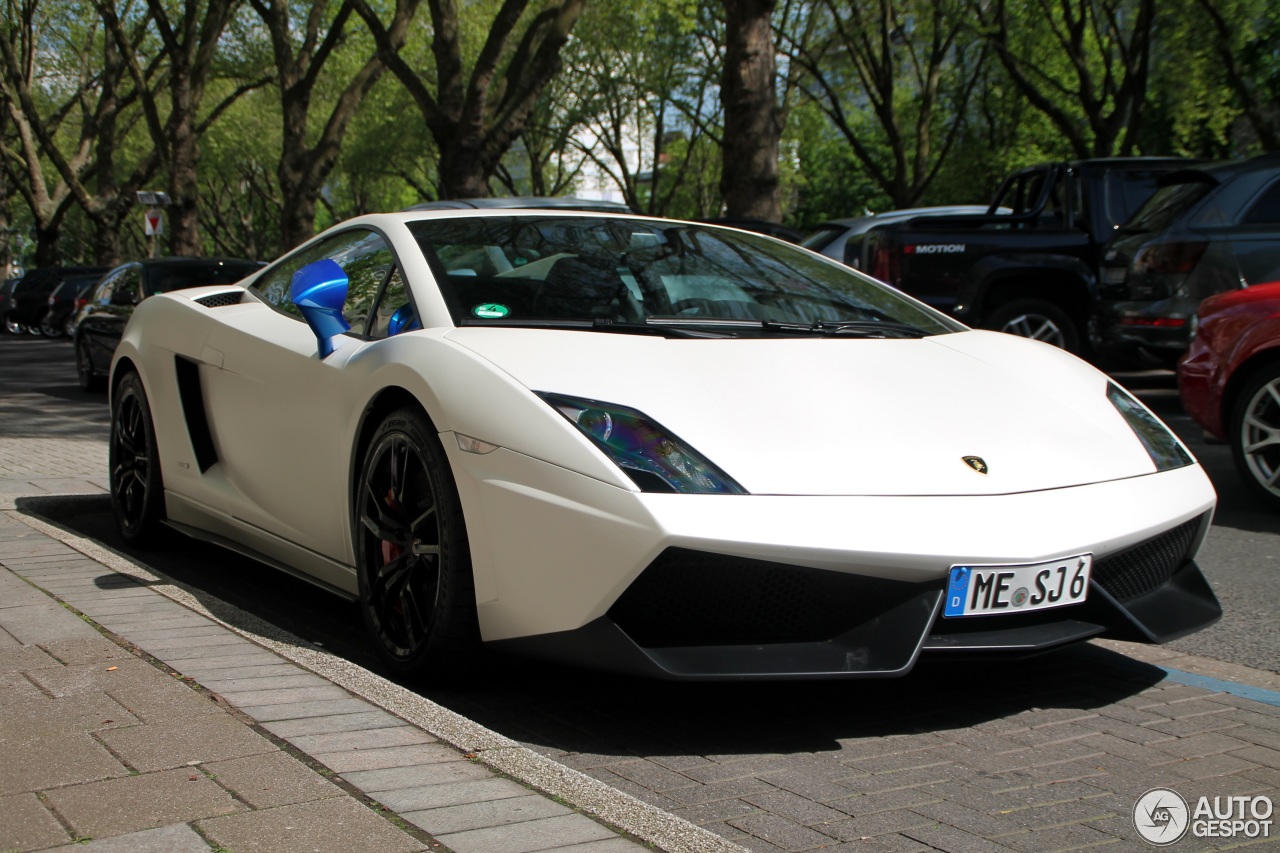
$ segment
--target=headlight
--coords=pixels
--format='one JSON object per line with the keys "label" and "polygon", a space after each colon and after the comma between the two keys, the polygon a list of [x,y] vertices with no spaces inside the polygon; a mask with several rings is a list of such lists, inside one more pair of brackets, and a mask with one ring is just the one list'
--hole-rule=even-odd
{"label": "headlight", "polygon": [[1159,471],[1165,471],[1193,464],[1194,459],[1168,428],[1126,391],[1114,383],[1108,383],[1107,396],[1140,441]]}
{"label": "headlight", "polygon": [[536,392],[607,454],[642,491],[705,494],[746,494],[745,490],[725,473],[670,432],[640,412],[624,406],[548,393]]}

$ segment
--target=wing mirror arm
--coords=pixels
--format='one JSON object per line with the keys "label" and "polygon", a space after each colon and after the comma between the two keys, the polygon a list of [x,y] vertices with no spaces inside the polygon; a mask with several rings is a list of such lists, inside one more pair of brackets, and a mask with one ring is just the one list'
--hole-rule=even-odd
{"label": "wing mirror arm", "polygon": [[331,259],[322,259],[302,267],[293,274],[290,286],[290,298],[300,311],[317,339],[319,358],[323,360],[334,351],[333,339],[351,328],[342,313],[348,290],[349,280],[342,268]]}

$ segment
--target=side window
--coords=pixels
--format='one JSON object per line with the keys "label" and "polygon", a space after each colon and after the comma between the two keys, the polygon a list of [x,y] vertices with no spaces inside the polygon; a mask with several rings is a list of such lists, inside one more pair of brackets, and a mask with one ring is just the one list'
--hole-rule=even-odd
{"label": "side window", "polygon": [[135,266],[129,266],[123,270],[116,281],[111,299],[112,303],[118,305],[135,305],[142,298],[141,289],[141,267]]}
{"label": "side window", "polygon": [[288,257],[257,280],[250,289],[264,301],[286,314],[301,319],[301,314],[289,298],[289,289],[293,274],[307,264],[326,258],[333,259],[344,271],[349,278],[348,293],[343,312],[354,334],[364,334],[371,310],[378,293],[392,268],[394,261],[391,251],[381,236],[370,230],[356,229],[343,232]]}
{"label": "side window", "polygon": [[112,298],[118,283],[122,281],[127,270],[122,269],[104,279],[99,285],[95,291],[93,297],[93,302],[100,306],[105,307],[111,304]]}
{"label": "side window", "polygon": [[1244,224],[1280,224],[1280,180],[1268,188],[1251,208],[1244,218]]}
{"label": "side window", "polygon": [[402,332],[421,327],[407,287],[400,271],[396,266],[387,280],[386,288],[372,316],[368,336],[375,338],[385,338]]}

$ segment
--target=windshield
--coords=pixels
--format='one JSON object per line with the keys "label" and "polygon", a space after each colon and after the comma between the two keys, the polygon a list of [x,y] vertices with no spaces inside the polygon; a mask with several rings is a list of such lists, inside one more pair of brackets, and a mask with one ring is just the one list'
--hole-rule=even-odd
{"label": "windshield", "polygon": [[894,324],[932,335],[959,330],[965,327],[846,267],[761,236],[701,225],[619,218],[516,216],[422,220],[408,223],[433,270],[456,325],[546,324],[552,320],[596,325],[619,324],[735,325],[762,328],[771,325]]}

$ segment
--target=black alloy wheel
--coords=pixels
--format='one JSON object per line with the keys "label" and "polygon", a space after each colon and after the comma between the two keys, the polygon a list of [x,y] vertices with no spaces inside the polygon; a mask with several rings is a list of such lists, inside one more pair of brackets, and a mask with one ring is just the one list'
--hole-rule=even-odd
{"label": "black alloy wheel", "polygon": [[111,499],[118,531],[128,545],[142,545],[152,535],[164,516],[163,488],[155,435],[146,394],[139,376],[131,371],[121,379],[113,396],[109,451],[109,480]]}
{"label": "black alloy wheel", "polygon": [[379,656],[396,672],[408,675],[439,675],[456,673],[471,656],[477,636],[474,595],[468,542],[459,499],[439,438],[423,412],[406,407],[385,417],[369,442],[353,504],[361,610]]}
{"label": "black alloy wheel", "polygon": [[62,331],[52,320],[51,316],[47,314],[42,319],[40,325],[40,332],[43,336],[51,338],[57,338],[62,335]]}

